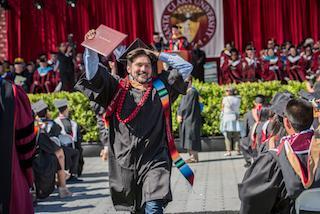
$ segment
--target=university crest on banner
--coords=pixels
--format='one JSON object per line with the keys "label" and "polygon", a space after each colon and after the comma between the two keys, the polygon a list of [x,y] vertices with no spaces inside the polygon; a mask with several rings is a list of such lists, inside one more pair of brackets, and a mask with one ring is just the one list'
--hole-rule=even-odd
{"label": "university crest on banner", "polygon": [[203,47],[209,57],[218,56],[224,45],[223,34],[223,11],[222,0],[154,0],[155,26],[155,30],[161,33],[168,42],[171,36],[171,25],[177,25],[180,29],[181,33],[186,37],[189,43],[193,46],[197,44],[201,47]]}

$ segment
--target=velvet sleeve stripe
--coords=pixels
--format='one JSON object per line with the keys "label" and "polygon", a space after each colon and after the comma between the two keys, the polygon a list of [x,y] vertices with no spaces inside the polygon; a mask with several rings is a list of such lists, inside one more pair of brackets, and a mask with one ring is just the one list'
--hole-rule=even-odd
{"label": "velvet sleeve stripe", "polygon": [[34,131],[34,122],[32,121],[29,125],[25,127],[18,130],[16,130],[16,140],[20,140],[27,137],[33,133]]}
{"label": "velvet sleeve stripe", "polygon": [[25,154],[32,151],[35,148],[36,144],[36,136],[35,134],[31,141],[25,144],[19,145],[17,145],[17,148],[16,146],[18,153],[23,154]]}
{"label": "velvet sleeve stripe", "polygon": [[26,169],[32,167],[32,164],[34,157],[31,157],[31,158],[24,160],[20,160],[20,166],[24,169]]}

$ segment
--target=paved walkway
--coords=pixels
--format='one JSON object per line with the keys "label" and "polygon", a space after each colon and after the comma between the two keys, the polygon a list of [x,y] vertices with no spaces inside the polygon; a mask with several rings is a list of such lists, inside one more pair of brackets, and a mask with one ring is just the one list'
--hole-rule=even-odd
{"label": "paved walkway", "polygon": [[[225,158],[222,152],[206,152],[200,154],[200,163],[190,164],[195,173],[196,178],[194,188],[191,190],[187,185],[185,180],[174,166],[171,180],[173,195],[173,200],[166,209],[164,213],[238,213],[240,202],[238,198],[237,183],[241,182],[245,169],[242,167],[244,162],[241,156],[233,156]],[[71,191],[74,192],[74,196],[66,199],[59,199],[57,192],[53,193],[49,198],[39,202],[36,208],[36,213],[69,213],[80,214],[89,213],[93,214],[114,213],[124,213],[122,212],[115,212],[110,198],[108,180],[108,171],[107,162],[103,162],[98,158],[85,158],[85,164],[84,173],[82,177],[83,182],[69,185]],[[186,158],[186,153],[182,155]]]}

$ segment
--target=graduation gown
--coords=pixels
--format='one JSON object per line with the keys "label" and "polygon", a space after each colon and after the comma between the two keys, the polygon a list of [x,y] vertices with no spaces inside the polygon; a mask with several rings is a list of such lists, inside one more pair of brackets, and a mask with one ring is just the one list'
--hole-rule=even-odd
{"label": "graduation gown", "polygon": [[257,133],[258,118],[254,117],[252,109],[245,114],[243,124],[244,129],[243,132],[243,136],[240,143],[240,147],[246,161],[246,162],[250,162],[252,157],[255,157],[257,152],[256,147],[256,141],[254,147],[253,146],[253,136],[255,141],[257,137],[256,135]]}
{"label": "graduation gown", "polygon": [[[71,149],[75,149],[78,151],[79,155],[78,160],[76,160],[78,163],[76,165],[78,177],[79,176],[82,174],[82,171],[84,163],[83,154],[83,150],[81,145],[82,139],[80,132],[80,128],[78,126],[76,122],[68,118],[63,117],[59,117],[55,119],[55,121],[61,128],[62,129],[61,134],[67,134],[71,136],[74,142],[74,148],[69,148]],[[70,160],[69,164],[72,165],[72,160]]]}
{"label": "graduation gown", "polygon": [[222,83],[225,84],[235,83],[239,83],[243,81],[242,72],[242,66],[240,58],[239,60],[233,61],[229,60],[224,62],[223,66],[221,67],[222,75]]}
{"label": "graduation gown", "polygon": [[[288,160],[286,151],[281,143],[277,150],[266,150],[260,153],[258,157],[245,174],[242,183],[238,184],[239,192],[239,196],[241,203],[240,214],[257,214],[255,213],[264,214],[295,214],[294,201],[300,195],[304,189],[299,176],[295,172]],[[309,136],[303,139],[299,136],[291,145],[301,164],[306,171],[308,152],[312,135]],[[311,188],[315,188],[320,186],[320,169],[318,165]]]}
{"label": "graduation gown", "polygon": [[243,71],[243,75],[245,80],[248,81],[253,82],[251,81],[256,81],[257,75],[257,74],[261,73],[259,71],[260,64],[259,61],[255,58],[251,59],[247,57],[245,57],[242,61]]}
{"label": "graduation gown", "polygon": [[312,66],[312,55],[310,56],[302,55],[299,61],[298,65],[300,66],[300,70],[302,71],[299,71],[306,74],[308,73],[312,73],[311,64]]}
{"label": "graduation gown", "polygon": [[224,62],[228,62],[228,60],[230,60],[231,53],[227,50],[225,50],[221,52],[220,57],[220,69],[218,69],[218,80],[219,84],[224,84],[223,74],[221,70],[222,66],[226,63]]}
{"label": "graduation gown", "polygon": [[62,84],[62,90],[67,91],[72,91],[73,89],[74,84],[75,80],[74,66],[73,61],[73,57],[72,55],[68,56],[67,57],[65,53],[60,52],[58,53],[59,69],[60,77]]}
{"label": "graduation gown", "polygon": [[171,51],[188,50],[189,48],[189,44],[187,38],[183,36],[181,36],[177,38],[171,38],[169,41],[169,47],[168,47],[170,51]]}
{"label": "graduation gown", "polygon": [[194,78],[200,80],[198,81],[204,82],[204,75],[205,69],[204,71],[204,66],[206,62],[206,56],[205,52],[198,48],[199,49],[196,49],[192,50],[191,55],[191,62],[193,66],[193,70],[192,73],[191,73]]}
{"label": "graduation gown", "polygon": [[262,60],[262,69],[260,75],[260,76],[264,81],[281,80],[282,80],[282,73],[280,69],[281,65],[281,60],[280,62],[279,57],[275,56],[277,57],[271,58],[266,58]]}
{"label": "graduation gown", "polygon": [[[120,123],[113,112],[109,119],[110,124],[109,137],[109,180],[111,197],[116,210],[120,210],[135,211],[142,208],[143,204],[147,201],[162,199],[165,203],[172,200],[172,196],[170,186],[170,179],[172,163],[168,149],[166,131],[164,111],[157,91],[153,88],[147,100],[137,115],[133,120],[126,124]],[[91,106],[98,108],[106,108],[109,104],[113,97],[119,80],[115,79],[105,68],[99,66],[98,70],[94,77],[89,81],[83,78],[81,78],[75,87],[84,93],[91,100]],[[158,76],[164,83],[170,95],[170,102],[173,102],[180,93],[185,94],[187,87],[177,70],[173,70],[169,73],[165,71]],[[142,91],[134,88],[130,88],[125,98],[123,108],[121,114],[122,119],[128,117],[133,111],[143,95]]]}
{"label": "graduation gown", "polygon": [[317,51],[313,53],[312,62],[311,69],[313,72],[314,73],[315,73],[319,70],[320,66],[319,64],[320,50]]}
{"label": "graduation gown", "polygon": [[252,110],[249,110],[244,116],[243,124],[244,130],[244,137],[243,135],[241,144],[245,146],[245,148],[249,148],[251,145],[252,144],[250,136],[251,131],[254,125],[257,121],[257,120],[253,115]]}
{"label": "graduation gown", "polygon": [[34,213],[31,195],[28,190],[33,184],[32,161],[35,153],[36,141],[36,134],[34,131],[34,124],[31,107],[28,97],[20,86],[13,86],[10,82],[0,79],[0,143],[0,169],[2,174],[0,177],[0,212],[4,214],[29,214]]}
{"label": "graduation gown", "polygon": [[13,73],[13,78],[15,85],[21,86],[27,94],[29,91],[30,85],[28,85],[28,77],[29,79],[31,74],[26,70],[25,70],[23,71],[22,72],[18,74],[19,73]]}
{"label": "graduation gown", "polygon": [[193,88],[188,89],[187,94],[183,96],[178,109],[177,115],[180,115],[182,118],[182,122],[180,125],[179,132],[180,140],[182,144],[183,148],[196,151],[201,151],[201,141],[200,137],[201,121],[201,115],[199,101],[199,95],[197,89]]}
{"label": "graduation gown", "polygon": [[299,61],[301,57],[300,56],[296,56],[294,57],[290,55],[291,56],[288,56],[286,63],[286,72],[288,76],[291,80],[304,81],[306,80],[306,77],[305,70],[301,69],[300,64],[299,66]]}
{"label": "graduation gown", "polygon": [[[33,77],[33,84],[31,85],[30,92],[33,93],[49,93],[53,91],[55,87],[54,82],[55,84],[55,77],[54,72],[51,67],[48,67],[44,68],[39,68],[34,72]],[[39,71],[42,70],[44,71]]]}

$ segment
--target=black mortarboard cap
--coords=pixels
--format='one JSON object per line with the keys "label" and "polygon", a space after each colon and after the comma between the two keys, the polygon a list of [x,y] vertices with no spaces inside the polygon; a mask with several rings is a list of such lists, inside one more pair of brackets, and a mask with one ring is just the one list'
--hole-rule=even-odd
{"label": "black mortarboard cap", "polygon": [[36,113],[38,113],[48,108],[48,105],[42,100],[37,101],[36,103],[32,104],[32,110]]}
{"label": "black mortarboard cap", "polygon": [[271,104],[270,110],[274,112],[276,114],[282,117],[284,116],[284,113],[287,105],[290,100],[294,99],[294,97],[291,93],[286,91],[287,92],[279,92],[273,97],[271,101],[272,105]]}
{"label": "black mortarboard cap", "polygon": [[57,99],[59,100],[55,100],[54,103],[55,107],[59,109],[67,106],[68,104],[68,103],[67,99]]}
{"label": "black mortarboard cap", "polygon": [[[149,47],[138,38],[133,42],[132,42],[128,48],[124,51],[118,59],[118,61],[122,63],[122,64],[126,64],[127,60],[127,55],[132,51],[138,49],[144,49],[153,50]],[[152,62],[156,61],[156,57],[154,56],[149,56]]]}

